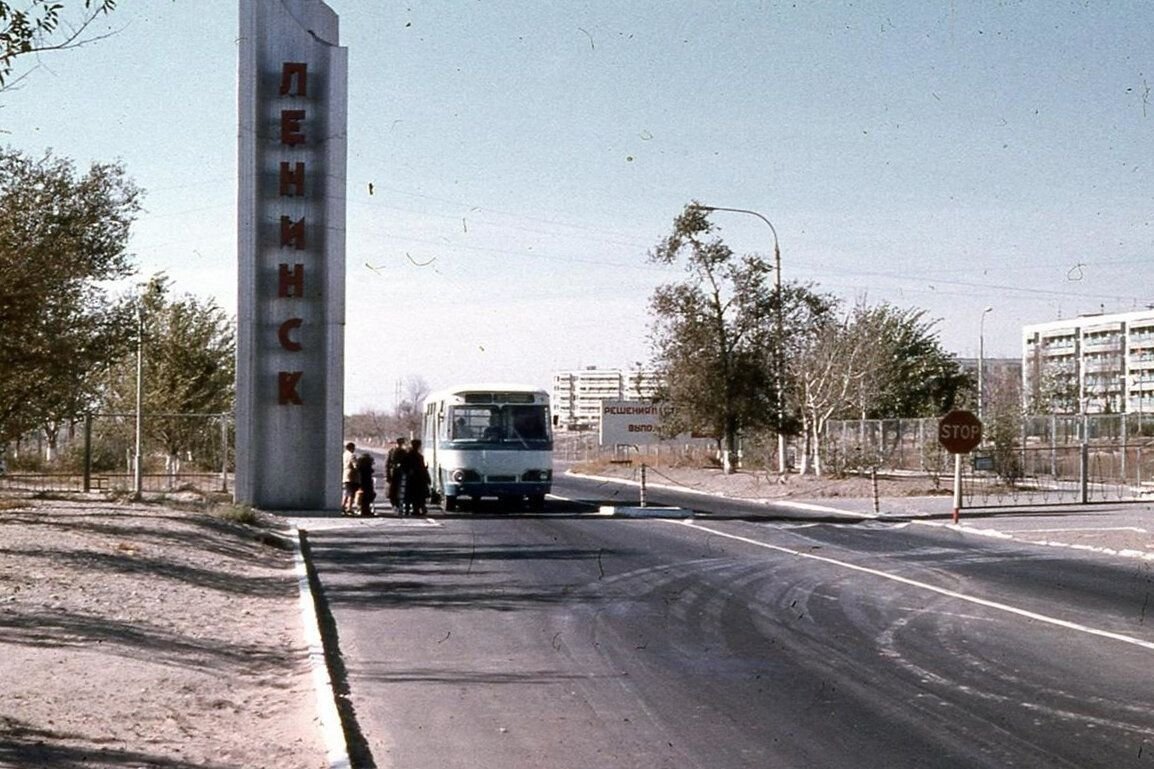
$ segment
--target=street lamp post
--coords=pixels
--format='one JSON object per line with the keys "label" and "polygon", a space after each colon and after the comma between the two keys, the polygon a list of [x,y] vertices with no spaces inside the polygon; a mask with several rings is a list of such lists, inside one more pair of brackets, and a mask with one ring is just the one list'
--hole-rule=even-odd
{"label": "street lamp post", "polygon": [[142,499],[143,483],[142,448],[143,422],[143,335],[144,328],[143,309],[142,303],[137,304],[137,331],[136,370],[135,419],[134,476],[133,487],[134,499],[138,500]]}
{"label": "street lamp post", "polygon": [[978,379],[977,415],[980,422],[982,418],[984,402],[985,397],[984,392],[984,323],[986,315],[993,310],[993,306],[987,306],[981,313],[979,325]]}
{"label": "street lamp post", "polygon": [[701,205],[698,207],[704,211],[718,211],[740,213],[756,217],[762,221],[770,228],[774,242],[774,255],[776,314],[775,320],[777,336],[775,354],[778,430],[778,472],[784,475],[786,468],[785,438],[782,431],[784,426],[784,352],[781,265],[781,257],[777,232],[770,220],[759,212],[747,209]]}

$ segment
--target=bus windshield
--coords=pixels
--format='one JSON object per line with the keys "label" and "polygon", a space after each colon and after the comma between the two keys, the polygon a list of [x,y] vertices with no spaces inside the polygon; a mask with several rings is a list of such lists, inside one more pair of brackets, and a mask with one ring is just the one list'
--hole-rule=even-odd
{"label": "bus windshield", "polygon": [[470,404],[449,407],[449,436],[451,441],[473,441],[491,443],[541,443],[550,441],[548,426],[548,407],[542,404],[530,405],[513,404],[491,405]]}

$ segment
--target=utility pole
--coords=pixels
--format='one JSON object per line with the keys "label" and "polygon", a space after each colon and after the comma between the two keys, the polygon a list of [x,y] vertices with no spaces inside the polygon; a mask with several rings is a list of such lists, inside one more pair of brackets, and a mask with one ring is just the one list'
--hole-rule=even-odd
{"label": "utility pole", "polygon": [[977,414],[979,421],[982,419],[985,396],[984,385],[984,326],[985,316],[993,310],[993,306],[988,306],[981,312],[979,327],[978,377],[978,383]]}
{"label": "utility pole", "polygon": [[144,325],[142,296],[137,305],[137,330],[138,334],[136,356],[135,432],[134,467],[133,497],[137,500],[142,499],[143,483],[142,450],[143,416],[143,343]]}

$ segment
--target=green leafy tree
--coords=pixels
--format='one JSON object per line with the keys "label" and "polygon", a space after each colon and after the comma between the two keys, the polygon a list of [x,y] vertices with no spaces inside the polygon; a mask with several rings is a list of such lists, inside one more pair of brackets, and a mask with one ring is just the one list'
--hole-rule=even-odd
{"label": "green leafy tree", "polygon": [[140,192],[118,164],[94,164],[85,174],[78,174],[71,161],[48,154],[35,159],[11,149],[0,151],[0,330],[0,439],[9,440],[33,427],[57,424],[80,415],[92,405],[100,376],[132,343],[131,311],[126,302],[111,295],[107,283],[131,275],[135,269],[125,248],[131,224],[140,208]]}
{"label": "green leafy tree", "polygon": [[[903,310],[887,304],[872,307],[861,300],[839,320],[831,317],[813,325],[808,338],[808,347],[793,356],[793,374],[805,441],[801,472],[813,467],[815,473],[822,474],[822,437],[829,419],[890,419],[940,415],[950,408],[960,392],[970,386],[969,377],[939,344],[933,322],[926,320],[924,310]],[[887,451],[885,446],[871,446],[870,456],[862,461],[874,462]]]}
{"label": "green leafy tree", "polygon": [[1021,379],[1003,370],[991,377],[988,400],[983,415],[984,429],[983,442],[991,447],[995,471],[1007,485],[1012,486],[1022,477],[1023,471],[1021,448],[1022,427],[1025,416],[1021,394]]}
{"label": "green leafy tree", "polygon": [[[664,383],[662,396],[674,409],[664,428],[671,433],[691,431],[716,437],[726,473],[731,471],[738,438],[745,431],[790,429],[778,420],[785,393],[777,391],[777,382],[787,382],[785,375],[776,376],[776,351],[781,348],[788,357],[790,336],[830,306],[830,301],[796,285],[785,285],[779,293],[773,283],[773,265],[757,254],[738,256],[718,237],[704,209],[694,201],[674,220],[673,232],[650,253],[650,262],[683,265],[687,277],[682,281],[659,286],[650,299],[654,361]],[[786,339],[778,339],[777,308],[780,300]]]}
{"label": "green leafy tree", "polygon": [[650,261],[663,264],[683,264],[688,277],[683,281],[659,286],[649,301],[653,319],[652,336],[656,362],[665,382],[664,396],[674,408],[665,428],[672,432],[691,430],[717,437],[725,471],[732,472],[731,457],[736,450],[738,435],[743,428],[763,421],[773,410],[768,398],[769,384],[761,353],[773,320],[771,265],[756,255],[738,256],[714,234],[714,227],[699,204],[691,203],[674,221],[673,232],[650,253]]}
{"label": "green leafy tree", "polygon": [[962,394],[973,387],[972,377],[962,370],[955,357],[942,348],[935,328],[937,321],[928,319],[924,310],[898,308],[886,303],[870,307],[860,301],[853,315],[851,332],[863,349],[862,358],[868,365],[856,384],[853,400],[854,415],[864,419],[887,419],[937,416],[950,410]]}
{"label": "green leafy tree", "polygon": [[[235,323],[215,302],[188,295],[173,297],[169,278],[158,276],[151,279],[135,302],[139,312],[132,325],[141,331],[142,390],[145,431],[150,443],[162,447],[171,465],[189,457],[211,466],[217,465],[221,434],[205,416],[232,412],[235,404]],[[122,358],[110,373],[104,406],[110,413],[135,413],[137,357],[134,353]]]}
{"label": "green leafy tree", "polygon": [[0,91],[10,85],[15,59],[25,55],[76,47],[104,36],[90,36],[86,33],[98,16],[109,13],[116,7],[116,0],[83,0],[81,9],[78,2],[66,3],[59,0],[27,0],[18,7],[13,3],[0,0]]}

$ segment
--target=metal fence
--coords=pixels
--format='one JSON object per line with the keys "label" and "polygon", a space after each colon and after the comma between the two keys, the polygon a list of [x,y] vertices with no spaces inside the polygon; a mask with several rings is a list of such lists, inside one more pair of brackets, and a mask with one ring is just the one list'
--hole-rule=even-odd
{"label": "metal fence", "polygon": [[568,463],[596,462],[600,461],[621,462],[631,461],[657,465],[675,466],[681,464],[703,465],[717,459],[716,443],[711,440],[671,440],[646,444],[600,444],[598,434],[593,432],[557,432],[554,437],[554,457],[557,462]]}
{"label": "metal fence", "polygon": [[[42,431],[29,434],[8,445],[4,453],[5,470],[0,476],[0,489],[36,492],[131,492],[136,490],[137,427],[135,414],[94,414],[63,426],[50,436]],[[186,491],[227,493],[231,489],[234,467],[234,415],[219,414],[146,414],[142,417],[140,433],[140,487],[142,492],[167,493]]]}
{"label": "metal fence", "polygon": [[[1105,502],[1137,502],[1154,500],[1154,415],[1058,415],[1028,416],[1009,430],[1003,425],[993,430],[987,424],[987,440],[965,459],[963,474],[963,492],[967,506],[1035,505]],[[855,420],[828,423],[823,437],[822,450],[825,469],[833,473],[854,472],[875,468],[882,472],[923,474],[940,478],[952,473],[952,460],[937,442],[937,419],[915,420]]]}
{"label": "metal fence", "polygon": [[1015,449],[1013,455],[1015,466],[1011,473],[1004,474],[982,453],[977,453],[964,465],[963,478],[964,506],[969,507],[1029,506],[1115,502],[1148,502],[1154,499],[1154,448],[1142,445],[1121,445],[1108,449],[1101,447],[1035,447]]}

